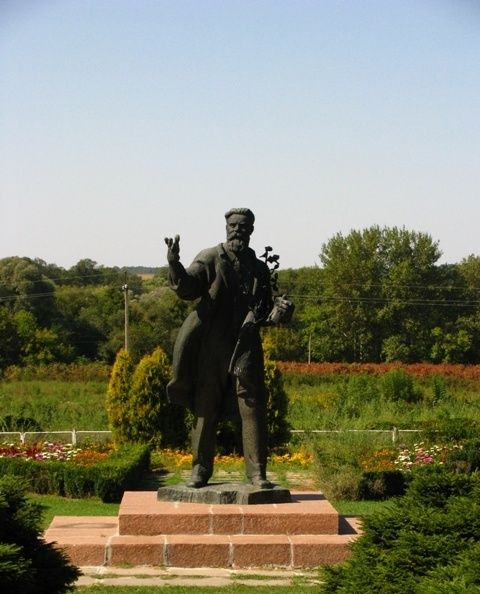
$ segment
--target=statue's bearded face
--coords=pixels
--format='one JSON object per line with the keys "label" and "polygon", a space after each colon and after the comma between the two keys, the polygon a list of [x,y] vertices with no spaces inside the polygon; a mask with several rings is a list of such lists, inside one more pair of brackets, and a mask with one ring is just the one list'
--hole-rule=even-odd
{"label": "statue's bearded face", "polygon": [[240,252],[248,248],[250,235],[253,231],[253,226],[247,216],[239,214],[231,214],[227,220],[226,226],[227,242],[230,248],[234,252]]}

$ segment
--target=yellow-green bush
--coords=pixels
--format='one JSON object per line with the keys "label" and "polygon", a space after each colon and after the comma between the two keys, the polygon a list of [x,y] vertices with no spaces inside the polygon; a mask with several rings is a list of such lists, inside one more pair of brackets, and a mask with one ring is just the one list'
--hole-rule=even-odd
{"label": "yellow-green bush", "polygon": [[112,431],[115,443],[121,443],[129,440],[129,429],[130,425],[129,418],[129,403],[131,382],[134,366],[128,351],[121,349],[118,353],[112,369],[106,397],[106,408],[111,432]]}
{"label": "yellow-green bush", "polygon": [[115,443],[148,443],[155,446],[166,447],[180,447],[185,445],[187,430],[184,409],[167,401],[166,387],[171,375],[171,369],[164,351],[159,346],[152,354],[144,356],[135,368],[127,352],[122,349],[118,354],[113,368],[107,395],[106,403],[110,426],[114,436]]}

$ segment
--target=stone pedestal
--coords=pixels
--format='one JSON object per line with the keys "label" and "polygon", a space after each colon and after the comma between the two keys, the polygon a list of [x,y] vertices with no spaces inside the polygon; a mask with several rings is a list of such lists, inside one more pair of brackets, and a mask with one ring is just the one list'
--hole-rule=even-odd
{"label": "stone pedestal", "polygon": [[357,537],[359,530],[358,520],[350,518],[342,518],[321,493],[291,493],[291,503],[274,503],[250,505],[234,503],[226,504],[173,501],[157,501],[157,492],[126,492],[121,503],[118,517],[55,517],[45,534],[47,542],[56,542],[77,565],[155,565],[169,567],[209,567],[238,568],[274,566],[292,569],[313,567],[342,561],[349,556],[349,543]]}
{"label": "stone pedestal", "polygon": [[157,499],[160,501],[171,501],[195,503],[218,504],[235,504],[244,505],[282,503],[292,503],[291,492],[287,489],[276,485],[269,489],[261,489],[250,484],[242,483],[211,483],[204,487],[196,489],[187,487],[185,484],[163,487],[157,491]]}

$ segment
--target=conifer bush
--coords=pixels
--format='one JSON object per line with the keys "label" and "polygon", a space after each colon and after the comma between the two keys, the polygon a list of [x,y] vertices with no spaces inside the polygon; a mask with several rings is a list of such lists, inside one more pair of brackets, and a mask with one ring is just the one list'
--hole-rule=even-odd
{"label": "conifer bush", "polygon": [[[291,429],[287,419],[289,401],[284,386],[283,375],[277,362],[271,358],[271,348],[268,342],[264,340],[264,372],[267,406],[267,426],[268,450],[280,452],[285,449],[290,440],[291,434]],[[229,416],[221,421],[217,435],[217,446],[220,453],[225,454],[243,454],[239,412],[233,419]]]}
{"label": "conifer bush", "polygon": [[187,432],[184,409],[168,400],[166,393],[166,387],[171,377],[171,369],[165,352],[159,347],[150,355],[144,356],[135,369],[132,380],[128,404],[130,425],[129,430],[131,441],[151,444],[160,447],[179,447],[184,446],[187,438]]}
{"label": "conifer bush", "polygon": [[129,419],[130,408],[129,404],[130,390],[134,366],[128,351],[121,349],[117,355],[112,370],[107,391],[106,402],[106,407],[110,429],[113,435],[114,441],[116,444],[127,442],[130,436],[130,424]]}
{"label": "conifer bush", "polygon": [[290,440],[291,433],[289,424],[287,420],[288,406],[288,396],[284,387],[283,377],[278,365],[274,360],[270,358],[269,352],[267,349],[264,359],[264,365],[265,383],[267,395],[267,416],[268,438],[268,446],[270,450],[280,450],[284,448]]}
{"label": "conifer bush", "polygon": [[64,554],[42,539],[41,517],[42,513],[41,506],[28,500],[26,496],[26,484],[14,476],[5,476],[0,479],[0,586],[2,594],[62,594],[73,589],[73,585],[80,572],[75,566],[71,565]]}
{"label": "conifer bush", "polygon": [[116,444],[129,443],[145,443],[160,447],[181,447],[185,445],[188,430],[185,418],[185,411],[180,407],[169,402],[166,393],[166,387],[171,375],[171,369],[165,352],[159,346],[152,354],[144,356],[135,368],[128,353],[124,350],[119,351],[113,368],[107,393],[106,406],[110,425]]}
{"label": "conifer bush", "polygon": [[[477,557],[473,558],[474,550],[478,556],[480,541],[480,477],[477,473],[454,473],[438,465],[425,467],[416,471],[405,496],[392,500],[388,506],[364,520],[363,534],[352,546],[352,557],[341,565],[328,567],[323,570],[325,579],[322,591],[331,594],[353,594],[359,592],[365,594],[430,594],[434,592],[457,593],[477,592],[480,584],[480,565]],[[443,579],[450,587],[438,587]]]}

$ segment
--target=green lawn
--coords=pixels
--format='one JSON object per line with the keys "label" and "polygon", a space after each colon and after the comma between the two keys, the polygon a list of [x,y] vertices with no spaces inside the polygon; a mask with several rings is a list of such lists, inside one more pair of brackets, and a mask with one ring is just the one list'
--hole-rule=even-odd
{"label": "green lawn", "polygon": [[54,495],[45,495],[31,494],[30,498],[44,507],[43,522],[44,528],[47,528],[54,516],[60,515],[61,516],[98,516],[107,515],[116,516],[118,513],[119,503],[103,503],[99,498],[77,499],[67,498]]}

